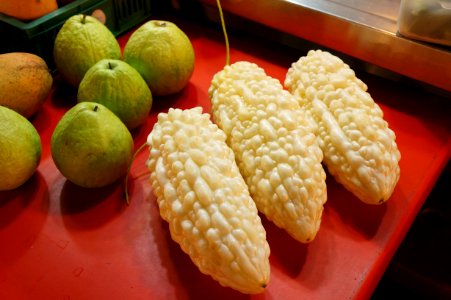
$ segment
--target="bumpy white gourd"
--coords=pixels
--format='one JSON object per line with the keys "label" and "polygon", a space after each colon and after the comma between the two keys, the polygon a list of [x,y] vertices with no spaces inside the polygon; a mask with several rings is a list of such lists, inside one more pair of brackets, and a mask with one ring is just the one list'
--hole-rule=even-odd
{"label": "bumpy white gourd", "polygon": [[300,104],[310,112],[317,124],[317,132],[319,143],[324,155],[324,163],[334,178],[364,202],[371,204],[381,204],[390,198],[399,179],[400,173],[399,163],[400,155],[395,139],[395,135],[383,118],[383,112],[367,91],[367,87],[361,80],[357,78],[353,70],[339,58],[328,52],[313,50],[293,64],[286,74],[285,85],[292,94],[296,96]]}
{"label": "bumpy white gourd", "polygon": [[266,238],[266,233],[253,200],[235,162],[234,154],[225,141],[226,137],[223,131],[210,121],[210,114],[202,114],[201,107],[187,110],[170,109],[168,113],[159,113],[157,122],[148,137],[148,144],[150,148],[150,154],[147,164],[150,171],[153,190],[157,197],[161,217],[168,222],[171,236],[191,258],[200,271],[211,276],[221,284],[245,293],[262,293],[268,283],[270,274],[269,257],[270,250]]}
{"label": "bumpy white gourd", "polygon": [[288,91],[284,90],[279,81],[267,75],[262,68],[253,63],[243,61],[227,66],[213,77],[209,91],[212,113],[215,123],[227,134],[227,143],[234,151],[237,163],[258,209],[270,220],[285,230],[293,237],[303,243],[311,242],[315,238],[320,226],[323,206],[327,198],[324,170],[321,163],[323,157],[313,132],[312,122],[301,108],[297,101]]}

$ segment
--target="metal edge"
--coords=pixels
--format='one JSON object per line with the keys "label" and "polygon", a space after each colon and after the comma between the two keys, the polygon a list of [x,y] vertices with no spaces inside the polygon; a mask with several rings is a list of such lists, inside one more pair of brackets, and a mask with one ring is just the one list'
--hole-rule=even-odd
{"label": "metal edge", "polygon": [[[224,11],[308,41],[340,52],[372,65],[416,80],[447,92],[451,92],[451,52],[443,48],[405,38],[393,32],[393,24],[389,25],[389,20],[385,20],[385,25],[370,26],[361,22],[351,21],[347,18],[325,12],[325,8],[318,10],[312,7],[303,6],[298,3],[303,1],[269,0],[249,1],[231,0],[221,1]],[[212,0],[198,0],[203,6],[216,7],[216,2]]]}

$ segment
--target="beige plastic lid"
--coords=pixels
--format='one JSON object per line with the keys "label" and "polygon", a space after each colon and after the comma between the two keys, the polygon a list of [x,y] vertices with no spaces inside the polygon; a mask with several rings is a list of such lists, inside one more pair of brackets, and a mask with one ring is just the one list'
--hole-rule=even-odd
{"label": "beige plastic lid", "polygon": [[402,0],[400,6],[398,21],[398,30],[401,35],[413,39],[439,44],[447,46],[451,46],[451,0]]}

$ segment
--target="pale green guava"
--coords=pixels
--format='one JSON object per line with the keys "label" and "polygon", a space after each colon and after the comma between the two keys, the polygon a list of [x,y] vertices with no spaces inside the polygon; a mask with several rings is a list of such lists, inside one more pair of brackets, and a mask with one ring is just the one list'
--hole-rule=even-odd
{"label": "pale green guava", "polygon": [[86,72],[97,62],[104,58],[117,59],[121,59],[121,49],[119,44],[115,37],[109,29],[95,18],[91,16],[78,14],[71,17],[66,20],[56,37],[54,44],[53,54],[56,67],[59,72],[66,81],[74,87],[78,86]]}
{"label": "pale green guava", "polygon": [[152,103],[152,95],[150,90],[146,83],[139,73],[132,67],[121,60],[103,59],[97,63],[87,71],[79,86],[77,98],[78,102],[89,101],[100,103],[107,107],[120,118],[129,129],[135,128],[141,125],[147,117],[151,109]]}
{"label": "pale green guava", "polygon": [[20,186],[26,182],[35,172],[40,162],[42,149],[40,137],[38,132],[30,121],[15,111],[4,106],[0,106],[0,191],[11,190]]}
{"label": "pale green guava", "polygon": [[82,102],[77,104],[65,113],[55,128],[51,138],[51,153],[56,166],[67,179],[79,186],[90,188],[102,187],[112,183],[125,176],[133,157],[134,145],[133,139],[129,131],[120,119],[112,112],[101,104],[93,102]]}
{"label": "pale green guava", "polygon": [[124,60],[138,71],[148,84],[153,95],[162,96],[176,93],[182,90],[186,86],[190,79],[194,70],[195,56],[193,47],[189,38],[178,26],[171,22],[158,20],[152,20],[143,24],[131,35],[124,48]]}

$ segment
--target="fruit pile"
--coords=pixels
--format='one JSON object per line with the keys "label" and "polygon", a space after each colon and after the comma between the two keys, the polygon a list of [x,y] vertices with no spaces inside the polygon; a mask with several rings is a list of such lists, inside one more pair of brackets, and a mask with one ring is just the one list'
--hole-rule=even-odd
{"label": "fruit pile", "polygon": [[[77,89],[77,104],[67,111],[55,127],[51,140],[51,153],[56,166],[67,179],[80,186],[90,188],[101,187],[112,183],[125,176],[132,162],[134,145],[130,130],[139,127],[146,120],[152,107],[153,95],[162,96],[179,92],[188,82],[194,69],[194,53],[190,40],[174,23],[154,20],[146,22],[132,34],[122,53],[118,42],[109,29],[95,17],[84,15],[75,15],[66,20],[55,39],[53,57],[60,77],[70,85]],[[9,53],[0,55],[0,95],[2,134],[2,145],[0,156],[1,179],[0,190],[14,189],[23,184],[36,170],[41,156],[41,143],[32,123],[27,119],[36,114],[51,91],[53,79],[45,62],[38,55],[27,53]]]}
{"label": "fruit pile", "polygon": [[41,144],[40,137],[33,125],[27,118],[35,114],[40,108],[50,92],[53,82],[53,78],[49,72],[45,61],[36,55],[27,53],[7,53],[0,55],[0,144],[0,191],[14,189],[20,186],[32,176],[38,166],[41,156]]}
{"label": "fruit pile", "polygon": [[[162,218],[168,222],[171,235],[202,272],[211,276],[221,284],[245,293],[262,293],[270,279],[269,248],[259,212],[302,243],[309,243],[314,239],[320,227],[323,209],[327,199],[326,174],[324,168],[362,201],[371,204],[381,204],[389,199],[399,179],[399,153],[393,132],[388,126],[379,107],[366,91],[366,86],[344,62],[327,52],[311,51],[292,65],[287,72],[285,87],[253,62],[229,63],[213,77],[208,93],[214,122],[198,107],[185,110],[174,108],[158,115],[158,120],[148,136],[149,158],[146,162]],[[131,35],[122,53],[117,41],[106,26],[91,16],[75,15],[67,20],[55,38],[54,59],[61,78],[77,89],[77,103],[63,115],[53,132],[50,146],[55,165],[66,178],[78,185],[90,188],[102,187],[125,176],[133,159],[133,139],[129,130],[141,126],[151,110],[153,97],[177,93],[185,87],[193,72],[195,56],[190,40],[175,24],[165,21],[148,21]],[[9,92],[3,87],[2,105],[16,110],[0,107],[0,123],[5,133],[0,154],[0,165],[8,179],[1,177],[1,189],[15,188],[28,179],[37,167],[41,152],[39,136],[26,118],[35,113],[49,92],[52,80],[39,58],[11,53],[16,59],[0,59],[0,70],[8,70],[3,76],[12,82],[18,82],[23,75],[27,79],[22,87],[20,100],[9,98]],[[30,68],[20,67],[18,61]]]}

